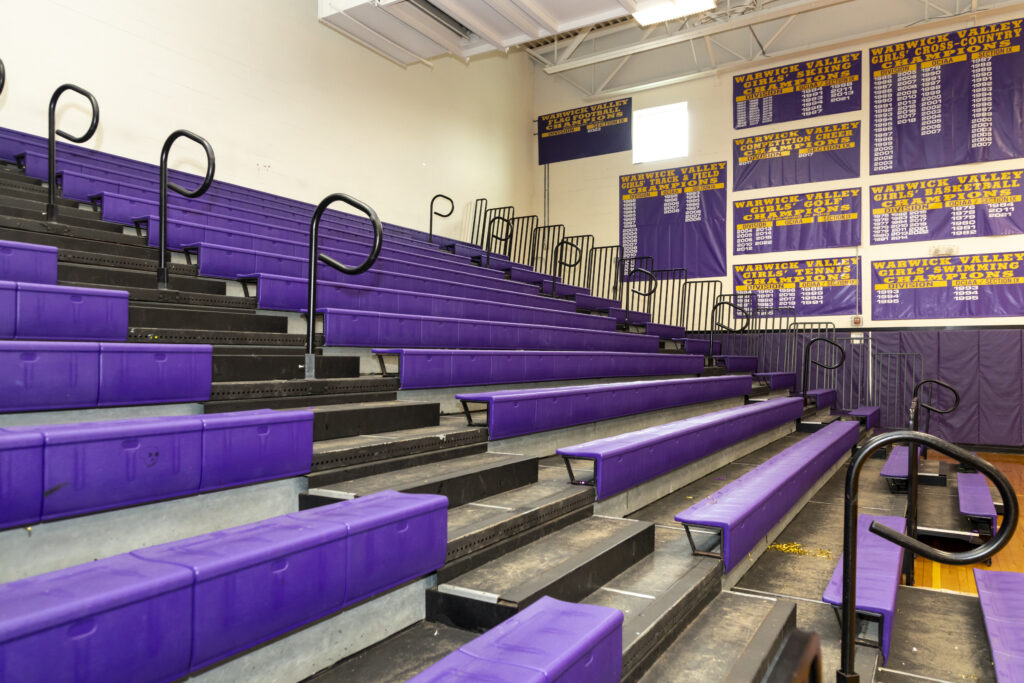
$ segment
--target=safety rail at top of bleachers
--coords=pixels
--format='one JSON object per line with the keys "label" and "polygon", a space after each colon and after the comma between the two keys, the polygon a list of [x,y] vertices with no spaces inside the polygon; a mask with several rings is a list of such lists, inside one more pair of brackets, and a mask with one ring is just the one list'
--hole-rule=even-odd
{"label": "safety rail at top of bleachers", "polygon": [[[48,198],[46,210],[46,221],[55,222],[58,216],[56,172],[56,134],[72,142],[83,143],[89,140],[96,131],[99,121],[99,108],[97,100],[89,91],[74,84],[63,84],[55,90],[49,102],[48,119]],[[64,131],[56,129],[56,110],[58,102],[63,93],[69,90],[79,93],[88,99],[91,109],[91,119],[89,127],[85,134],[79,136],[75,136]]]}
{"label": "safety rail at top of bleachers", "polygon": [[[209,142],[202,137],[188,130],[180,129],[173,132],[166,140],[161,150],[160,169],[159,226],[159,261],[157,273],[157,288],[167,290],[169,281],[168,269],[167,234],[168,199],[168,188],[185,197],[194,198],[201,196],[209,189],[215,175],[215,154]],[[168,157],[174,142],[181,137],[185,137],[197,143],[203,148],[207,158],[207,168],[205,176],[200,186],[192,191],[168,181]]]}
{"label": "safety rail at top of bleachers", "polygon": [[[451,216],[455,208],[455,204],[451,197],[441,193],[437,193],[430,201],[430,207],[428,241],[432,243],[433,241],[433,220],[435,216],[442,217],[447,217]],[[449,202],[450,207],[447,213],[436,212],[434,208],[435,201],[442,198],[445,199]]]}
{"label": "safety rail at top of bleachers", "polygon": [[[751,315],[748,310],[734,301],[725,299],[716,302],[711,310],[711,317],[712,323],[709,333],[709,341],[708,354],[709,364],[713,365],[714,347],[714,339],[716,327],[735,333],[743,332],[749,325],[751,320]],[[733,310],[733,319],[736,313],[740,313],[743,321],[742,325],[740,325],[737,329],[726,323],[718,321],[717,316],[719,309],[729,308]]]}
{"label": "safety rail at top of bleachers", "polygon": [[[507,243],[512,237],[512,226],[510,220],[501,216],[496,215],[489,219],[485,245],[485,263],[486,267],[490,267],[492,248],[492,240],[496,240],[503,243]],[[505,225],[505,230],[503,234],[495,233],[494,223],[501,223]]]}
{"label": "safety rail at top of bleachers", "polygon": [[[802,367],[802,378],[801,389],[804,400],[807,401],[809,389],[808,384],[808,380],[811,364],[819,367],[830,370],[838,369],[845,361],[846,357],[846,353],[842,346],[827,338],[823,337],[817,337],[812,339],[805,345],[804,349]],[[814,345],[819,343],[824,343],[829,345],[839,351],[840,356],[838,362],[831,364],[824,362],[820,362],[812,357],[811,352]]]}
{"label": "safety rail at top of bleachers", "polygon": [[[553,256],[555,267],[555,271],[552,276],[551,293],[552,296],[557,296],[557,283],[563,279],[566,268],[575,268],[580,265],[583,260],[584,252],[583,248],[575,240],[568,238],[564,238],[554,247]],[[572,252],[570,256],[566,256],[566,249]],[[583,236],[589,237],[592,242],[593,236]]]}
{"label": "safety rail at top of bleachers", "polygon": [[554,247],[566,237],[566,226],[562,224],[553,224],[542,226],[536,226],[532,231],[530,239],[530,260],[528,265],[536,272],[551,275],[555,275]]}
{"label": "safety rail at top of bleachers", "polygon": [[937,549],[907,535],[893,530],[873,521],[869,528],[871,532],[920,556],[937,563],[964,565],[983,561],[995,554],[1009,542],[1017,526],[1019,514],[1017,496],[1011,484],[999,470],[979,456],[937,437],[915,431],[904,430],[883,434],[872,438],[856,451],[847,471],[845,494],[841,634],[841,661],[836,680],[842,683],[859,683],[861,677],[855,672],[856,596],[858,506],[858,487],[860,474],[865,463],[879,450],[897,444],[916,445],[939,452],[965,465],[981,471],[993,482],[1003,501],[1003,521],[996,533],[982,545],[963,552],[950,552]]}
{"label": "safety rail at top of bleachers", "polygon": [[650,316],[653,323],[683,327],[683,320],[685,305],[683,298],[686,291],[686,285],[688,278],[688,272],[686,268],[676,268],[672,269],[657,269],[652,271],[657,283],[657,290],[654,297],[648,299],[649,307],[647,312]]}
{"label": "safety rail at top of bleachers", "polygon": [[588,254],[584,286],[590,291],[592,296],[612,300],[618,301],[620,296],[621,276],[619,265],[622,254],[622,248],[619,244],[610,246],[594,247]]}
{"label": "safety rail at top of bleachers", "polygon": [[[626,284],[625,291],[625,312],[626,314],[625,321],[627,328],[630,324],[630,318],[633,311],[640,312],[632,305],[633,295],[637,296],[648,302],[647,308],[650,309],[650,298],[654,295],[658,288],[658,281],[654,273],[650,270],[640,267],[635,267],[626,274],[623,279]],[[647,290],[639,289],[633,284],[638,281],[634,278],[638,275],[647,279],[648,286]]]}
{"label": "safety rail at top of bleachers", "polygon": [[686,329],[688,335],[709,333],[713,326],[712,310],[723,288],[721,280],[687,280],[683,295],[684,303],[684,309],[681,326]]}
{"label": "safety rail at top of bleachers", "polygon": [[[315,332],[317,289],[317,263],[321,262],[347,275],[358,275],[367,271],[373,266],[380,254],[383,240],[383,227],[377,214],[370,206],[357,199],[342,193],[334,193],[324,198],[315,209],[310,225],[309,250],[309,262],[306,348],[305,361],[305,379],[316,379]],[[360,265],[353,267],[347,266],[324,254],[318,254],[318,237],[319,225],[324,213],[330,205],[339,201],[345,203],[362,212],[370,219],[374,232],[371,250],[367,257]]]}
{"label": "safety rail at top of bleachers", "polygon": [[[921,431],[928,433],[930,426],[930,417],[932,413],[943,414],[953,413],[959,406],[961,398],[959,392],[949,384],[939,379],[926,379],[917,383],[913,391],[909,413],[909,430],[918,432],[922,409],[927,411],[926,416],[927,425]],[[917,513],[918,503],[918,472],[919,468],[918,453],[918,444],[911,443],[908,450],[908,468],[906,524],[907,536],[917,539],[918,517]],[[931,387],[937,386],[947,389],[953,394],[953,402],[951,406],[941,408],[922,401],[920,395],[922,388],[929,387],[929,402],[932,398]],[[914,556],[912,550],[904,560],[904,568],[907,585],[913,586],[915,581]]]}

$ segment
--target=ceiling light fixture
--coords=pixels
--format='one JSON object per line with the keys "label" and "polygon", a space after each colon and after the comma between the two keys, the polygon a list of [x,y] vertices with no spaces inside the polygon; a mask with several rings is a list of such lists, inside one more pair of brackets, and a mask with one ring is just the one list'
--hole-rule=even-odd
{"label": "ceiling light fixture", "polygon": [[632,15],[640,25],[647,26],[711,10],[715,7],[715,0],[662,0],[647,3],[640,8]]}

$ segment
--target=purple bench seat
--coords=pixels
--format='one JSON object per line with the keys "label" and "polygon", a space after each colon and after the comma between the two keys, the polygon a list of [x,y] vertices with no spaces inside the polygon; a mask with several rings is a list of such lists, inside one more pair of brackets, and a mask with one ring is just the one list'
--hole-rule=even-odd
{"label": "purple bench seat", "polygon": [[[318,287],[318,304],[325,308],[371,311],[387,313],[473,319],[481,321],[522,323],[526,324],[574,327],[582,329],[615,331],[615,322],[606,317],[544,308],[403,290],[362,286],[340,282]],[[296,288],[257,287],[257,305],[263,309],[305,311],[307,292],[301,292]],[[270,298],[275,293],[291,295],[288,301]]]}
{"label": "purple bench seat", "polygon": [[[802,400],[798,398],[780,398],[727,409],[637,431],[559,449],[557,453],[565,459],[586,459],[594,461],[594,479],[598,500],[603,500],[715,453],[720,450],[800,418],[802,414]],[[731,379],[751,381],[749,377]]]}
{"label": "purple bench seat", "polygon": [[723,367],[730,372],[753,372],[757,370],[758,360],[756,356],[725,355],[723,356],[715,356],[714,359],[716,365]]}
{"label": "purple bench seat", "polygon": [[637,311],[629,311],[627,316],[626,309],[613,307],[608,310],[608,316],[615,320],[617,324],[624,325],[628,319],[630,325],[645,325],[649,323],[651,319],[648,313]]}
{"label": "purple bench seat", "polygon": [[[578,295],[589,296],[589,291],[585,288],[572,285],[562,282],[555,282],[554,287],[555,295],[561,297],[574,297]],[[552,278],[546,278],[541,281],[540,288],[541,292],[550,295],[552,292]]]}
{"label": "purple bench seat", "polygon": [[265,642],[391,588],[434,571],[445,562],[447,499],[439,496],[386,492],[139,550],[0,586],[0,680],[74,681],[84,683],[116,681],[170,681]]}
{"label": "purple bench seat", "polygon": [[429,349],[374,349],[374,353],[400,356],[399,376],[402,389],[414,389],[552,381],[609,377],[635,377],[653,375],[699,375],[703,369],[703,357],[681,354],[558,351],[516,351]]}
{"label": "purple bench seat", "polygon": [[887,479],[907,480],[909,477],[909,448],[905,445],[897,445],[892,448],[888,457],[881,471],[880,475]]}
{"label": "purple bench seat", "polygon": [[[128,292],[120,290],[74,287],[26,282],[0,284],[0,304],[8,304],[13,290],[15,302],[14,306],[0,310],[0,336],[18,339],[101,341],[116,341],[127,339],[129,298]],[[13,312],[13,330],[11,325]]]}
{"label": "purple bench seat", "polygon": [[656,337],[618,332],[504,322],[491,322],[457,318],[450,318],[332,309],[320,309],[324,316],[324,333],[327,346],[366,347],[393,347],[554,350],[653,352],[658,351],[658,341]]}
{"label": "purple bench seat", "polygon": [[859,424],[852,422],[834,422],[768,460],[689,508],[676,515],[675,519],[688,528],[692,526],[718,528],[721,535],[721,554],[726,572],[732,569],[780,522],[807,491],[834,465],[854,447],[859,437]]}
{"label": "purple bench seat", "polygon": [[551,276],[535,271],[531,268],[513,263],[509,262],[500,265],[499,267],[508,274],[509,279],[519,282],[523,282],[539,286],[543,281],[551,279]]}
{"label": "purple bench seat", "polygon": [[848,415],[856,418],[863,424],[866,429],[870,429],[880,425],[881,417],[881,411],[879,407],[873,406],[862,406],[845,413]]}
{"label": "purple bench seat", "polygon": [[0,432],[0,478],[0,528],[28,524],[308,473],[312,462],[312,414],[308,411],[281,411],[262,410],[236,413],[137,419],[13,428]]}
{"label": "purple bench seat", "polygon": [[806,391],[806,395],[814,400],[814,404],[818,410],[829,408],[835,405],[837,396],[836,390],[827,388],[815,389]]}
{"label": "purple bench seat", "polygon": [[204,401],[209,399],[212,373],[212,347],[207,345],[132,344],[128,343],[0,341],[0,366],[6,369],[0,376],[0,413],[142,404]]}
{"label": "purple bench seat", "polygon": [[[709,339],[692,338],[683,337],[675,340],[682,343],[682,347],[687,353],[698,354],[705,356],[712,355],[711,342]],[[714,343],[714,354],[719,354],[722,350],[722,344],[719,340]]]}
{"label": "purple bench seat", "polygon": [[1021,683],[1024,679],[1024,574],[1010,571],[988,571],[975,568],[974,575],[997,679],[1001,683]]}
{"label": "purple bench seat", "polygon": [[603,298],[588,294],[579,294],[575,297],[577,307],[588,310],[607,312],[612,308],[621,308],[621,303],[614,299]]}
{"label": "purple bench seat", "polygon": [[[866,613],[880,618],[880,630],[878,645],[882,652],[883,659],[887,659],[890,647],[897,592],[900,583],[903,560],[903,548],[869,531],[871,521],[876,521],[898,532],[905,532],[907,521],[902,517],[861,514],[858,519],[857,530],[857,554],[856,609],[858,613]],[[841,556],[823,595],[823,601],[838,608],[842,607],[843,560]]]}
{"label": "purple bench seat", "polygon": [[792,389],[795,387],[795,373],[791,372],[755,372],[753,375],[755,379],[765,382],[771,390]]}
{"label": "purple bench seat", "polygon": [[656,335],[663,339],[672,340],[681,337],[685,335],[685,328],[672,325],[652,323],[645,324],[645,333]]}
{"label": "purple bench seat", "polygon": [[55,285],[57,281],[57,268],[58,252],[57,248],[29,243],[0,240],[0,281],[22,282]]}
{"label": "purple bench seat", "polygon": [[489,438],[494,440],[529,434],[674,407],[743,396],[751,391],[750,377],[723,376],[625,382],[457,394],[456,398],[465,403],[487,403]]}
{"label": "purple bench seat", "polygon": [[623,612],[610,607],[563,602],[545,595],[524,610],[465,645],[411,679],[409,683],[435,683],[459,681],[485,681],[494,683],[619,683],[622,671],[622,634]]}
{"label": "purple bench seat", "polygon": [[981,533],[990,536],[995,531],[997,514],[990,490],[985,475],[978,472],[971,473],[961,472],[957,474],[959,510],[961,514],[967,517],[970,521],[978,526]]}

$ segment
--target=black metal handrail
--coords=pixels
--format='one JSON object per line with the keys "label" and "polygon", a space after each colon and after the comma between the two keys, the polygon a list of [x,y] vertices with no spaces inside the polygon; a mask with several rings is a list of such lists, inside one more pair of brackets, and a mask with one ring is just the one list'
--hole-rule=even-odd
{"label": "black metal handrail", "polygon": [[886,433],[872,438],[856,451],[847,472],[845,493],[842,609],[841,618],[841,661],[836,680],[840,683],[859,683],[860,677],[855,671],[856,585],[856,567],[859,477],[864,464],[875,452],[894,444],[903,443],[920,445],[934,450],[981,471],[994,483],[1003,501],[1003,522],[988,541],[972,550],[956,553],[939,550],[906,535],[873,521],[870,526],[871,532],[934,562],[958,565],[970,564],[987,559],[1004,547],[1012,536],[1018,523],[1019,512],[1016,494],[1011,484],[1001,472],[982,458],[935,436],[909,430]]}
{"label": "black metal handrail", "polygon": [[[550,295],[553,297],[557,296],[557,283],[562,280],[563,274],[563,268],[572,268],[578,266],[582,260],[583,255],[583,251],[581,247],[570,240],[570,238],[563,238],[556,245],[552,252],[554,262],[554,266],[552,274],[551,289]],[[566,258],[564,251],[567,247],[575,252],[572,257]]]}
{"label": "black metal handrail", "polygon": [[[924,379],[915,386],[911,403],[909,421],[909,429],[914,432],[919,430],[921,408],[927,410],[929,424],[922,431],[928,433],[930,425],[930,417],[931,413],[946,414],[953,412],[960,404],[960,393],[948,383],[935,379]],[[916,540],[918,527],[918,504],[919,450],[915,443],[908,448],[908,483],[907,492],[908,498],[906,515],[907,535]],[[953,405],[948,408],[940,408],[921,402],[919,395],[922,388],[927,385],[943,387],[951,391],[954,397]],[[910,552],[904,559],[904,570],[907,585],[913,586],[915,582],[914,554]]]}
{"label": "black metal handrail", "polygon": [[[169,283],[168,266],[168,256],[166,242],[167,232],[168,188],[188,198],[195,198],[204,194],[212,183],[215,172],[215,156],[211,145],[202,137],[187,130],[179,129],[169,136],[162,147],[160,159],[160,186],[158,231],[159,239],[159,260],[157,272],[157,288],[166,289]],[[169,153],[175,141],[183,136],[202,146],[206,154],[208,163],[204,179],[200,187],[194,190],[190,190],[168,181],[168,161]]]}
{"label": "black metal handrail", "polygon": [[[433,220],[435,216],[443,217],[447,217],[451,216],[455,209],[454,201],[447,195],[439,193],[432,198],[430,204],[429,229],[429,236],[428,241],[432,243],[433,241]],[[442,213],[434,211],[434,202],[440,198],[448,200],[450,204],[450,210],[446,213]]]}
{"label": "black metal handrail", "polygon": [[[501,242],[506,242],[511,238],[513,233],[511,222],[507,219],[501,216],[494,216],[488,224],[487,229],[485,252],[485,266],[490,268],[491,244],[492,238]],[[493,227],[495,222],[501,222],[505,224],[505,231],[504,235],[500,235],[496,234]]]}
{"label": "black metal handrail", "polygon": [[0,58],[0,95],[3,92],[6,81],[6,69],[3,61]]}
{"label": "black metal handrail", "polygon": [[653,272],[645,268],[639,267],[635,267],[626,274],[624,280],[625,283],[634,283],[633,276],[637,274],[643,275],[649,284],[649,288],[645,291],[639,289],[635,286],[628,286],[626,294],[626,299],[625,322],[627,329],[630,324],[631,303],[633,294],[643,297],[649,301],[650,297],[657,291],[658,285],[657,279]]}
{"label": "black metal handrail", "polygon": [[[49,155],[48,166],[48,198],[46,210],[46,221],[51,222],[56,221],[58,214],[56,183],[56,134],[72,142],[83,143],[89,140],[95,132],[99,121],[99,107],[96,98],[88,91],[74,84],[63,84],[54,91],[49,104],[48,121],[48,151]],[[62,130],[56,130],[56,109],[58,101],[62,94],[69,90],[79,93],[88,99],[91,107],[91,121],[87,132],[81,136],[74,136]]]}
{"label": "black metal handrail", "polygon": [[[725,300],[716,302],[711,311],[711,323],[709,334],[709,345],[708,358],[714,357],[714,335],[716,326],[728,331],[735,333],[743,332],[749,325],[751,316],[748,310],[742,306],[731,301]],[[742,314],[743,318],[743,324],[738,328],[734,328],[726,324],[717,321],[716,316],[718,308],[727,306]]]}
{"label": "black metal handrail", "polygon": [[[324,198],[315,209],[310,225],[306,347],[305,362],[305,379],[316,379],[315,346],[315,325],[317,305],[317,263],[321,262],[347,275],[358,275],[367,271],[373,266],[379,256],[382,247],[383,233],[381,221],[376,213],[371,207],[357,199],[342,193],[334,193]],[[367,215],[372,223],[374,234],[370,253],[360,265],[353,267],[347,266],[324,254],[318,254],[318,239],[319,225],[323,215],[329,206],[338,201],[345,203]]]}
{"label": "black metal handrail", "polygon": [[[816,337],[808,342],[804,350],[804,355],[802,369],[802,379],[801,390],[805,403],[808,397],[808,382],[810,366],[812,364],[828,370],[837,369],[845,362],[846,356],[845,350],[838,344],[824,337]],[[838,362],[833,365],[821,363],[816,360],[811,359],[810,354],[811,349],[815,344],[820,342],[824,342],[839,350],[840,354],[840,358]]]}

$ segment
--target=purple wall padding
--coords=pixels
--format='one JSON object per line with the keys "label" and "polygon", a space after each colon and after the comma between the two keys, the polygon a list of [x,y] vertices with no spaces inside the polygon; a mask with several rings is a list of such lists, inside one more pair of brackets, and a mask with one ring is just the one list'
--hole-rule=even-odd
{"label": "purple wall padding", "polygon": [[1021,359],[1024,352],[1021,330],[992,329],[979,331],[979,372],[975,383],[979,391],[979,435],[977,443],[986,443],[1008,445],[1021,444],[1024,421],[1024,372]]}
{"label": "purple wall padding", "polygon": [[929,378],[939,378],[938,350],[939,346],[939,330],[925,329],[900,332],[900,352],[921,354],[922,360],[922,379]]}
{"label": "purple wall padding", "polygon": [[[979,417],[979,330],[943,330],[939,336],[939,378],[957,388],[961,396],[961,403],[957,410],[947,415],[935,415],[932,421],[931,433],[951,441],[976,444],[981,442],[978,429]],[[935,403],[944,400],[935,393]]]}

